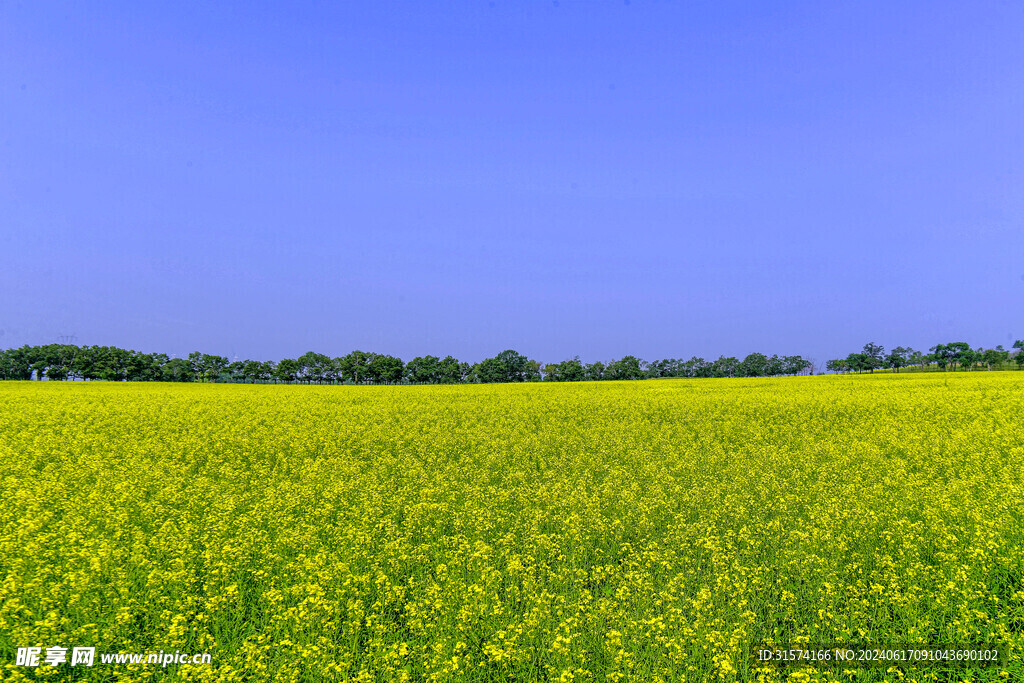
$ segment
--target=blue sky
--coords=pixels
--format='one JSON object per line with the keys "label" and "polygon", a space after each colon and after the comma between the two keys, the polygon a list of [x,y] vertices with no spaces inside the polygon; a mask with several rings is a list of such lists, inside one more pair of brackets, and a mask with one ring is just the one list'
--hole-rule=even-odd
{"label": "blue sky", "polygon": [[401,356],[452,354],[473,362],[510,347],[539,360],[742,356],[753,351],[826,359],[845,355],[869,341],[920,348],[956,339],[987,347],[1024,337],[1024,40],[1024,5],[1012,2],[560,2],[369,3],[0,3],[0,347],[74,340],[183,355],[194,349],[239,358],[280,359],[312,350],[336,356],[357,348]]}

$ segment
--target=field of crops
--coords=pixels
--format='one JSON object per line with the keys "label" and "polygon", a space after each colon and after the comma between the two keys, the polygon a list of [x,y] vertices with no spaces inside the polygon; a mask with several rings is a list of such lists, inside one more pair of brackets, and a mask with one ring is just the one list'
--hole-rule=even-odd
{"label": "field of crops", "polygon": [[[1003,667],[957,669],[956,680],[1020,680],[1024,675],[1024,372],[464,386],[287,386],[0,382],[0,679],[270,681],[341,680],[420,681],[897,680],[948,680],[945,667],[791,667],[752,669],[747,652],[756,643],[985,644],[1010,648]],[[17,648],[80,645],[104,651],[211,653],[212,664],[16,665]]]}

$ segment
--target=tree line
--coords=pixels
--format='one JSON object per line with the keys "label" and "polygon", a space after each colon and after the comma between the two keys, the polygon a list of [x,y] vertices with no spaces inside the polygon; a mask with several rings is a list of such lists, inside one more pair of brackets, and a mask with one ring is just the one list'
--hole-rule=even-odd
{"label": "tree line", "polygon": [[846,358],[826,361],[826,369],[833,372],[870,372],[885,368],[898,372],[903,368],[926,370],[932,368],[945,371],[984,369],[988,370],[1005,368],[1012,359],[1018,370],[1024,367],[1024,340],[1016,340],[1010,351],[1001,345],[988,349],[981,347],[974,349],[967,343],[962,341],[934,345],[927,354],[908,347],[897,346],[887,353],[883,346],[870,342],[864,345],[861,352],[849,354]]}
{"label": "tree line", "polygon": [[635,380],[657,378],[759,377],[802,374],[813,370],[811,362],[799,356],[783,356],[752,353],[742,359],[724,356],[712,361],[697,357],[646,362],[634,356],[603,362],[584,363],[577,357],[557,363],[542,364],[510,349],[474,364],[451,357],[419,356],[405,363],[398,357],[357,350],[338,358],[310,351],[297,358],[274,361],[236,360],[231,362],[223,356],[193,352],[186,358],[174,358],[162,353],[145,353],[108,346],[79,346],[68,344],[39,345],[0,350],[0,380],[84,380],[129,381],[352,384],[449,384],[554,381]]}

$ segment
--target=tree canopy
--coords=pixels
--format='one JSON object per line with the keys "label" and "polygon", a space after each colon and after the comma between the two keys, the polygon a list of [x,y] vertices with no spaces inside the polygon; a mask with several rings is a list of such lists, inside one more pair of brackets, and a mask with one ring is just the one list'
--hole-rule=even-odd
{"label": "tree canopy", "polygon": [[907,347],[897,346],[886,355],[883,347],[872,342],[865,344],[861,352],[850,353],[845,359],[833,359],[826,362],[826,370],[833,372],[870,372],[883,367],[899,372],[903,368],[912,368],[916,370],[936,369],[941,371],[1002,369],[1009,365],[1012,358],[1018,370],[1024,366],[1024,340],[1016,340],[1013,345],[1016,352],[1007,351],[1000,345],[990,349],[979,347],[973,350],[967,342],[960,341],[937,344],[926,353]]}
{"label": "tree canopy", "polygon": [[545,365],[510,348],[472,365],[452,357],[418,356],[406,363],[394,356],[359,350],[335,357],[310,350],[298,357],[263,361],[247,359],[230,361],[224,356],[193,351],[185,358],[174,358],[162,353],[145,353],[108,346],[77,346],[64,343],[0,350],[0,380],[72,380],[332,384],[429,384],[591,381],[666,378],[752,377],[802,374],[812,369],[812,364],[800,356],[782,356],[751,353],[742,360],[723,356],[712,362],[696,357],[686,361],[674,358],[647,362],[631,354],[606,362],[583,363],[578,357]]}

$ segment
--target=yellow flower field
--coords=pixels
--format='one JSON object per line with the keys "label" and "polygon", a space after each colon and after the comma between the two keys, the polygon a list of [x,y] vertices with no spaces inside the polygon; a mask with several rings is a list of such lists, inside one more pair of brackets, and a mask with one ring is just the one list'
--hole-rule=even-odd
{"label": "yellow flower field", "polygon": [[[1,680],[391,681],[1020,680],[1024,675],[1024,372],[978,372],[745,379],[452,386],[287,386],[33,382],[0,383],[0,671]],[[1002,666],[983,668],[818,666],[752,667],[749,651],[765,643],[1001,645],[1010,657]],[[212,664],[17,665],[17,648],[80,645],[107,652],[210,652]]]}

